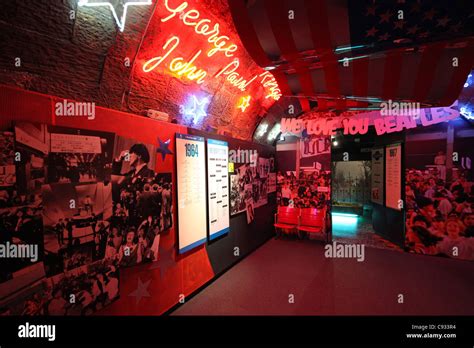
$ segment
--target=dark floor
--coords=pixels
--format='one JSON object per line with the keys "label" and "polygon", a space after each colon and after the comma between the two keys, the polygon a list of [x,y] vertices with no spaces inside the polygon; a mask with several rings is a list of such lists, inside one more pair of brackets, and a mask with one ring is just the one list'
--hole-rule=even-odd
{"label": "dark floor", "polygon": [[[272,239],[231,269],[173,313],[173,315],[402,315],[474,315],[474,262],[463,261],[370,248],[365,248],[365,262],[358,262],[354,259],[329,259],[324,257],[324,245],[317,241],[279,240]],[[404,304],[398,304],[399,293],[404,296]],[[289,303],[289,295],[294,294],[294,303]]]}

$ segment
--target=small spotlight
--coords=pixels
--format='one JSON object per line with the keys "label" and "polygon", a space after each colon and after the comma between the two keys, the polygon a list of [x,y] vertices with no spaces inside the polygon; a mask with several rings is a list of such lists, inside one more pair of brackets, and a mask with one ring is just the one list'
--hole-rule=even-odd
{"label": "small spotlight", "polygon": [[333,145],[336,146],[338,146],[338,142],[336,139],[334,142],[333,140]]}

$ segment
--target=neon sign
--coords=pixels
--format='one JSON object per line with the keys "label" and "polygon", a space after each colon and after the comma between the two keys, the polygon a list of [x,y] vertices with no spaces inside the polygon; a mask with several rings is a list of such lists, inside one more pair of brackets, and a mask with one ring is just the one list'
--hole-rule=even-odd
{"label": "neon sign", "polygon": [[179,17],[185,25],[194,27],[195,32],[200,35],[209,36],[207,41],[214,44],[214,48],[209,51],[207,55],[210,57],[216,53],[221,51],[224,52],[227,57],[232,57],[234,52],[237,50],[238,46],[232,43],[227,45],[230,38],[224,35],[219,36],[220,32],[219,27],[219,23],[216,23],[210,31],[210,25],[206,23],[211,23],[210,19],[203,19],[198,22],[193,22],[191,21],[199,19],[200,15],[199,11],[190,9],[186,12],[183,11],[188,7],[188,3],[186,2],[181,3],[178,7],[174,9],[170,8],[168,4],[169,0],[164,1],[166,9],[172,14],[167,17],[161,19],[162,22],[166,22],[174,17],[178,14]]}
{"label": "neon sign", "polygon": [[[237,45],[231,42],[229,37],[221,33],[219,23],[212,24],[211,20],[206,18],[201,18],[201,14],[198,10],[188,8],[188,2],[183,2],[175,8],[169,7],[169,0],[164,0],[164,5],[169,14],[161,19],[161,22],[166,23],[175,18],[181,21],[183,25],[194,28],[195,34],[206,37],[208,43],[212,44],[212,48],[206,53],[207,57],[212,57],[217,53],[221,52],[226,58],[232,58],[238,49]],[[163,46],[164,54],[150,59],[144,63],[142,67],[143,71],[148,73],[159,67],[162,63],[167,65],[168,69],[179,77],[183,76],[200,84],[204,82],[207,76],[209,75],[207,71],[194,65],[194,63],[202,54],[204,50],[198,50],[188,62],[182,57],[175,57],[171,58],[170,56],[180,44],[180,38],[174,34],[166,42]],[[277,100],[282,96],[276,80],[272,74],[266,71],[259,75],[254,75],[251,79],[246,79],[237,71],[240,65],[239,58],[233,58],[233,60],[215,74],[213,78],[225,77],[226,81],[234,87],[241,91],[245,91],[249,85],[259,78],[260,83],[264,88],[268,88],[269,92],[265,97]],[[164,62],[169,58],[169,63]]]}
{"label": "neon sign", "polygon": [[207,116],[207,111],[206,107],[209,103],[209,99],[206,97],[199,99],[194,95],[191,95],[186,104],[180,106],[180,112],[186,119],[191,119],[193,124],[197,123],[202,119]]}
{"label": "neon sign", "polygon": [[[193,57],[189,62],[185,62],[182,57],[176,57],[170,62],[169,67],[170,71],[177,73],[178,76],[185,76],[191,80],[195,80],[199,84],[203,83],[206,76],[207,72],[197,68],[197,67],[192,64],[202,52],[200,49]],[[173,36],[167,41],[163,47],[166,51],[171,44],[171,46],[167,52],[163,56],[155,57],[147,61],[143,66],[143,71],[148,72],[152,71],[160,65],[176,48],[179,44],[180,40],[177,36]]]}
{"label": "neon sign", "polygon": [[245,96],[247,97],[242,97],[238,106],[236,107],[239,108],[240,108],[242,112],[246,112],[245,111],[250,104],[250,102],[249,102],[251,98],[250,96]]}
{"label": "neon sign", "polygon": [[[122,32],[124,31],[127,13],[128,6],[144,6],[152,4],[152,0],[133,1],[129,1],[125,0],[118,2],[99,1],[95,2],[90,0],[79,0],[78,6],[83,7],[109,7],[120,31]],[[123,11],[121,16],[119,19],[118,12]],[[122,6],[121,10],[118,6],[119,2]]]}

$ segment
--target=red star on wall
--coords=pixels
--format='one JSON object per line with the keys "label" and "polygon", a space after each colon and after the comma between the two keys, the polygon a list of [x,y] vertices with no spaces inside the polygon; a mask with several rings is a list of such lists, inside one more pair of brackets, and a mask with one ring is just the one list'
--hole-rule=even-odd
{"label": "red star on wall", "polygon": [[381,20],[380,18],[379,24],[380,23],[386,22],[388,23],[392,14],[390,10],[387,10],[385,13],[380,15]]}
{"label": "red star on wall", "polygon": [[367,37],[375,37],[375,33],[376,34],[378,30],[374,27],[373,27],[367,31],[366,36]]}

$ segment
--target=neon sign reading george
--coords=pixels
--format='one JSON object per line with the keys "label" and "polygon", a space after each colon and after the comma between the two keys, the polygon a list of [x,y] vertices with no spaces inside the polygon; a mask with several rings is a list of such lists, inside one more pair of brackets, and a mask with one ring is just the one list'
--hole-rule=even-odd
{"label": "neon sign reading george", "polygon": [[212,56],[217,52],[223,51],[227,57],[232,57],[234,52],[237,50],[238,46],[232,43],[227,45],[230,38],[224,35],[219,36],[220,30],[217,22],[211,30],[210,25],[206,23],[211,23],[210,19],[203,19],[198,22],[192,22],[192,20],[197,20],[200,16],[200,12],[196,10],[189,10],[186,12],[183,11],[189,6],[187,2],[181,3],[177,8],[173,9],[169,7],[169,0],[164,1],[166,9],[172,14],[167,17],[161,19],[162,22],[166,22],[177,15],[185,25],[194,27],[195,33],[209,37],[207,41],[214,44],[214,48],[207,53],[208,57]]}
{"label": "neon sign reading george", "polygon": [[[196,34],[207,37],[207,42],[211,43],[213,48],[207,52],[207,57],[211,57],[221,51],[226,57],[231,58],[237,50],[238,46],[230,41],[229,37],[221,34],[219,23],[212,25],[211,20],[205,18],[201,19],[199,10],[189,9],[186,1],[174,8],[169,7],[169,0],[164,0],[165,9],[170,13],[160,21],[164,23],[176,17],[186,26],[193,27]],[[241,64],[237,57],[233,60],[213,76],[215,78],[225,77],[226,81],[239,90],[245,91],[248,86],[260,77],[260,82],[264,88],[268,88],[269,92],[265,97],[277,100],[282,96],[276,80],[270,72],[266,71],[259,75],[255,75],[250,79],[245,79],[237,70]],[[168,67],[171,72],[176,73],[179,77],[183,76],[200,84],[204,82],[208,72],[192,64],[202,55],[202,50],[198,50],[188,62],[182,57],[175,57],[169,62]],[[174,34],[163,46],[164,54],[153,58],[145,62],[142,67],[144,72],[151,72],[163,63],[180,44],[180,38]]]}

